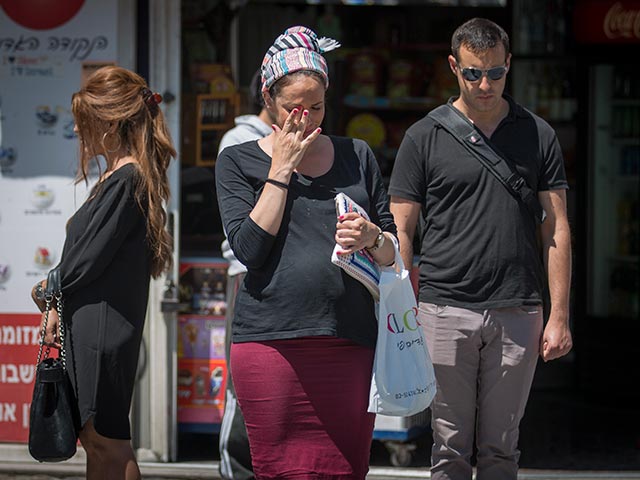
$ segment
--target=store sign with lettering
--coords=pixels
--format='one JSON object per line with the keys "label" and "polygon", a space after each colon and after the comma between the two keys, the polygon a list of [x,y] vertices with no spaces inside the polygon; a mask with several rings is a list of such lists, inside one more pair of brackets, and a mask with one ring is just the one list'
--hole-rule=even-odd
{"label": "store sign with lettering", "polygon": [[28,428],[30,401],[35,377],[35,366],[40,335],[39,327],[40,319],[40,314],[29,315],[9,314],[0,313],[0,392],[0,441],[9,441],[26,442],[28,435]]}
{"label": "store sign with lettering", "polygon": [[400,315],[396,315],[396,313],[390,313],[387,317],[387,327],[390,332],[396,334],[405,332],[405,328],[410,331],[414,331],[419,328],[420,324],[417,318],[418,311],[415,307],[404,312]]}
{"label": "store sign with lettering", "polygon": [[[109,45],[108,38],[102,35],[82,37],[58,36],[27,36],[21,34],[16,36],[0,37],[0,52],[16,55],[9,55],[2,58],[4,64],[12,64],[17,63],[30,64],[49,53],[63,53],[68,54],[68,61],[81,61],[86,59],[92,55],[96,50],[105,50]],[[16,57],[17,54],[28,54],[30,53],[39,55],[35,57],[23,56]]]}
{"label": "store sign with lettering", "polygon": [[640,43],[640,1],[591,1],[582,2],[577,4],[574,11],[574,30],[576,41],[580,43],[623,44]]}
{"label": "store sign with lettering", "polygon": [[40,30],[45,30],[60,27],[76,16],[83,6],[86,0],[67,0],[63,1],[55,0],[19,0],[21,1],[4,2],[2,7],[7,16],[12,19],[15,23],[29,29]]}
{"label": "store sign with lettering", "polygon": [[120,2],[97,0],[0,0],[0,338],[0,442],[26,442],[28,435],[29,406],[32,394],[39,337],[40,315],[29,295],[34,284],[46,277],[48,271],[59,262],[64,239],[66,222],[82,203],[87,193],[84,183],[74,186],[78,149],[71,106],[72,94],[80,88],[83,77],[97,65],[116,62],[118,49],[118,10]]}

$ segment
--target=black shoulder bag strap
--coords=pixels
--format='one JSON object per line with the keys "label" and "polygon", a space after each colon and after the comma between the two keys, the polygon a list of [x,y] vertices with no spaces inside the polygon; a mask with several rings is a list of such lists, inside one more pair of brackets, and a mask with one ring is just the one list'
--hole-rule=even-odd
{"label": "black shoulder bag strap", "polygon": [[510,194],[525,205],[540,224],[546,219],[546,213],[540,203],[535,192],[529,187],[523,177],[518,174],[514,166],[505,158],[493,149],[466,119],[456,112],[451,105],[446,104],[433,109],[428,115],[433,119],[449,133],[486,168],[494,175]]}

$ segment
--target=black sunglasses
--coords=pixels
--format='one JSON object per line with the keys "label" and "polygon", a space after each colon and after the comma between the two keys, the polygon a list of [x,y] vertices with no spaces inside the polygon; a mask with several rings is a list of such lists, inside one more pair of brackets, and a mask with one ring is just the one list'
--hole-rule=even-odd
{"label": "black sunglasses", "polygon": [[486,75],[490,80],[495,81],[500,80],[506,73],[508,69],[506,66],[495,67],[488,69],[484,70],[472,67],[462,68],[458,66],[462,74],[463,78],[468,81],[473,82],[477,81],[481,79],[483,75]]}

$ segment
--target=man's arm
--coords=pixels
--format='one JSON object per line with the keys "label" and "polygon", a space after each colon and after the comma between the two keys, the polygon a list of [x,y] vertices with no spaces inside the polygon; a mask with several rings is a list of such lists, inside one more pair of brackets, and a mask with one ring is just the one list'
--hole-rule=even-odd
{"label": "man's arm", "polygon": [[413,241],[416,227],[421,209],[421,205],[419,203],[396,196],[391,196],[390,210],[394,217],[395,225],[396,223],[401,256],[407,270],[411,270],[413,263]]}
{"label": "man's arm", "polygon": [[539,199],[548,216],[541,226],[541,233],[544,261],[548,279],[551,305],[549,318],[541,340],[540,353],[545,362],[565,355],[572,349],[572,338],[569,326],[569,297],[571,278],[571,236],[566,211],[566,190],[551,190],[538,193]]}

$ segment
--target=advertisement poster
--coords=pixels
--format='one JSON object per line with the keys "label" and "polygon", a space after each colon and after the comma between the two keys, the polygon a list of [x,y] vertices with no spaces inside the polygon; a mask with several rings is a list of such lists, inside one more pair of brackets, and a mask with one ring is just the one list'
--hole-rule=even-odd
{"label": "advertisement poster", "polygon": [[85,184],[73,185],[79,154],[70,107],[72,94],[80,88],[82,77],[97,66],[116,62],[117,42],[117,3],[98,0],[22,0],[0,3],[0,442],[25,442],[27,437],[28,412],[36,360],[40,316],[29,296],[32,287],[60,260],[66,222],[88,195]]}
{"label": "advertisement poster", "polygon": [[189,430],[182,424],[201,424],[199,430],[217,430],[216,424],[220,424],[224,408],[225,375],[226,370],[224,344],[225,330],[225,323],[224,318],[200,315],[181,315],[178,320],[178,373],[177,377],[178,399],[178,420],[181,430]]}
{"label": "advertisement poster", "polygon": [[39,315],[16,315],[9,321],[0,321],[0,441],[26,442],[28,437],[28,426],[30,402],[35,374],[35,360],[37,356],[39,337]]}
{"label": "advertisement poster", "polygon": [[227,264],[226,260],[185,258],[180,265],[179,295],[181,303],[188,305],[189,313],[184,313],[178,316],[178,373],[177,377],[178,403],[177,419],[180,431],[205,432],[218,432],[224,409],[224,399],[226,372],[225,351],[226,276]]}

